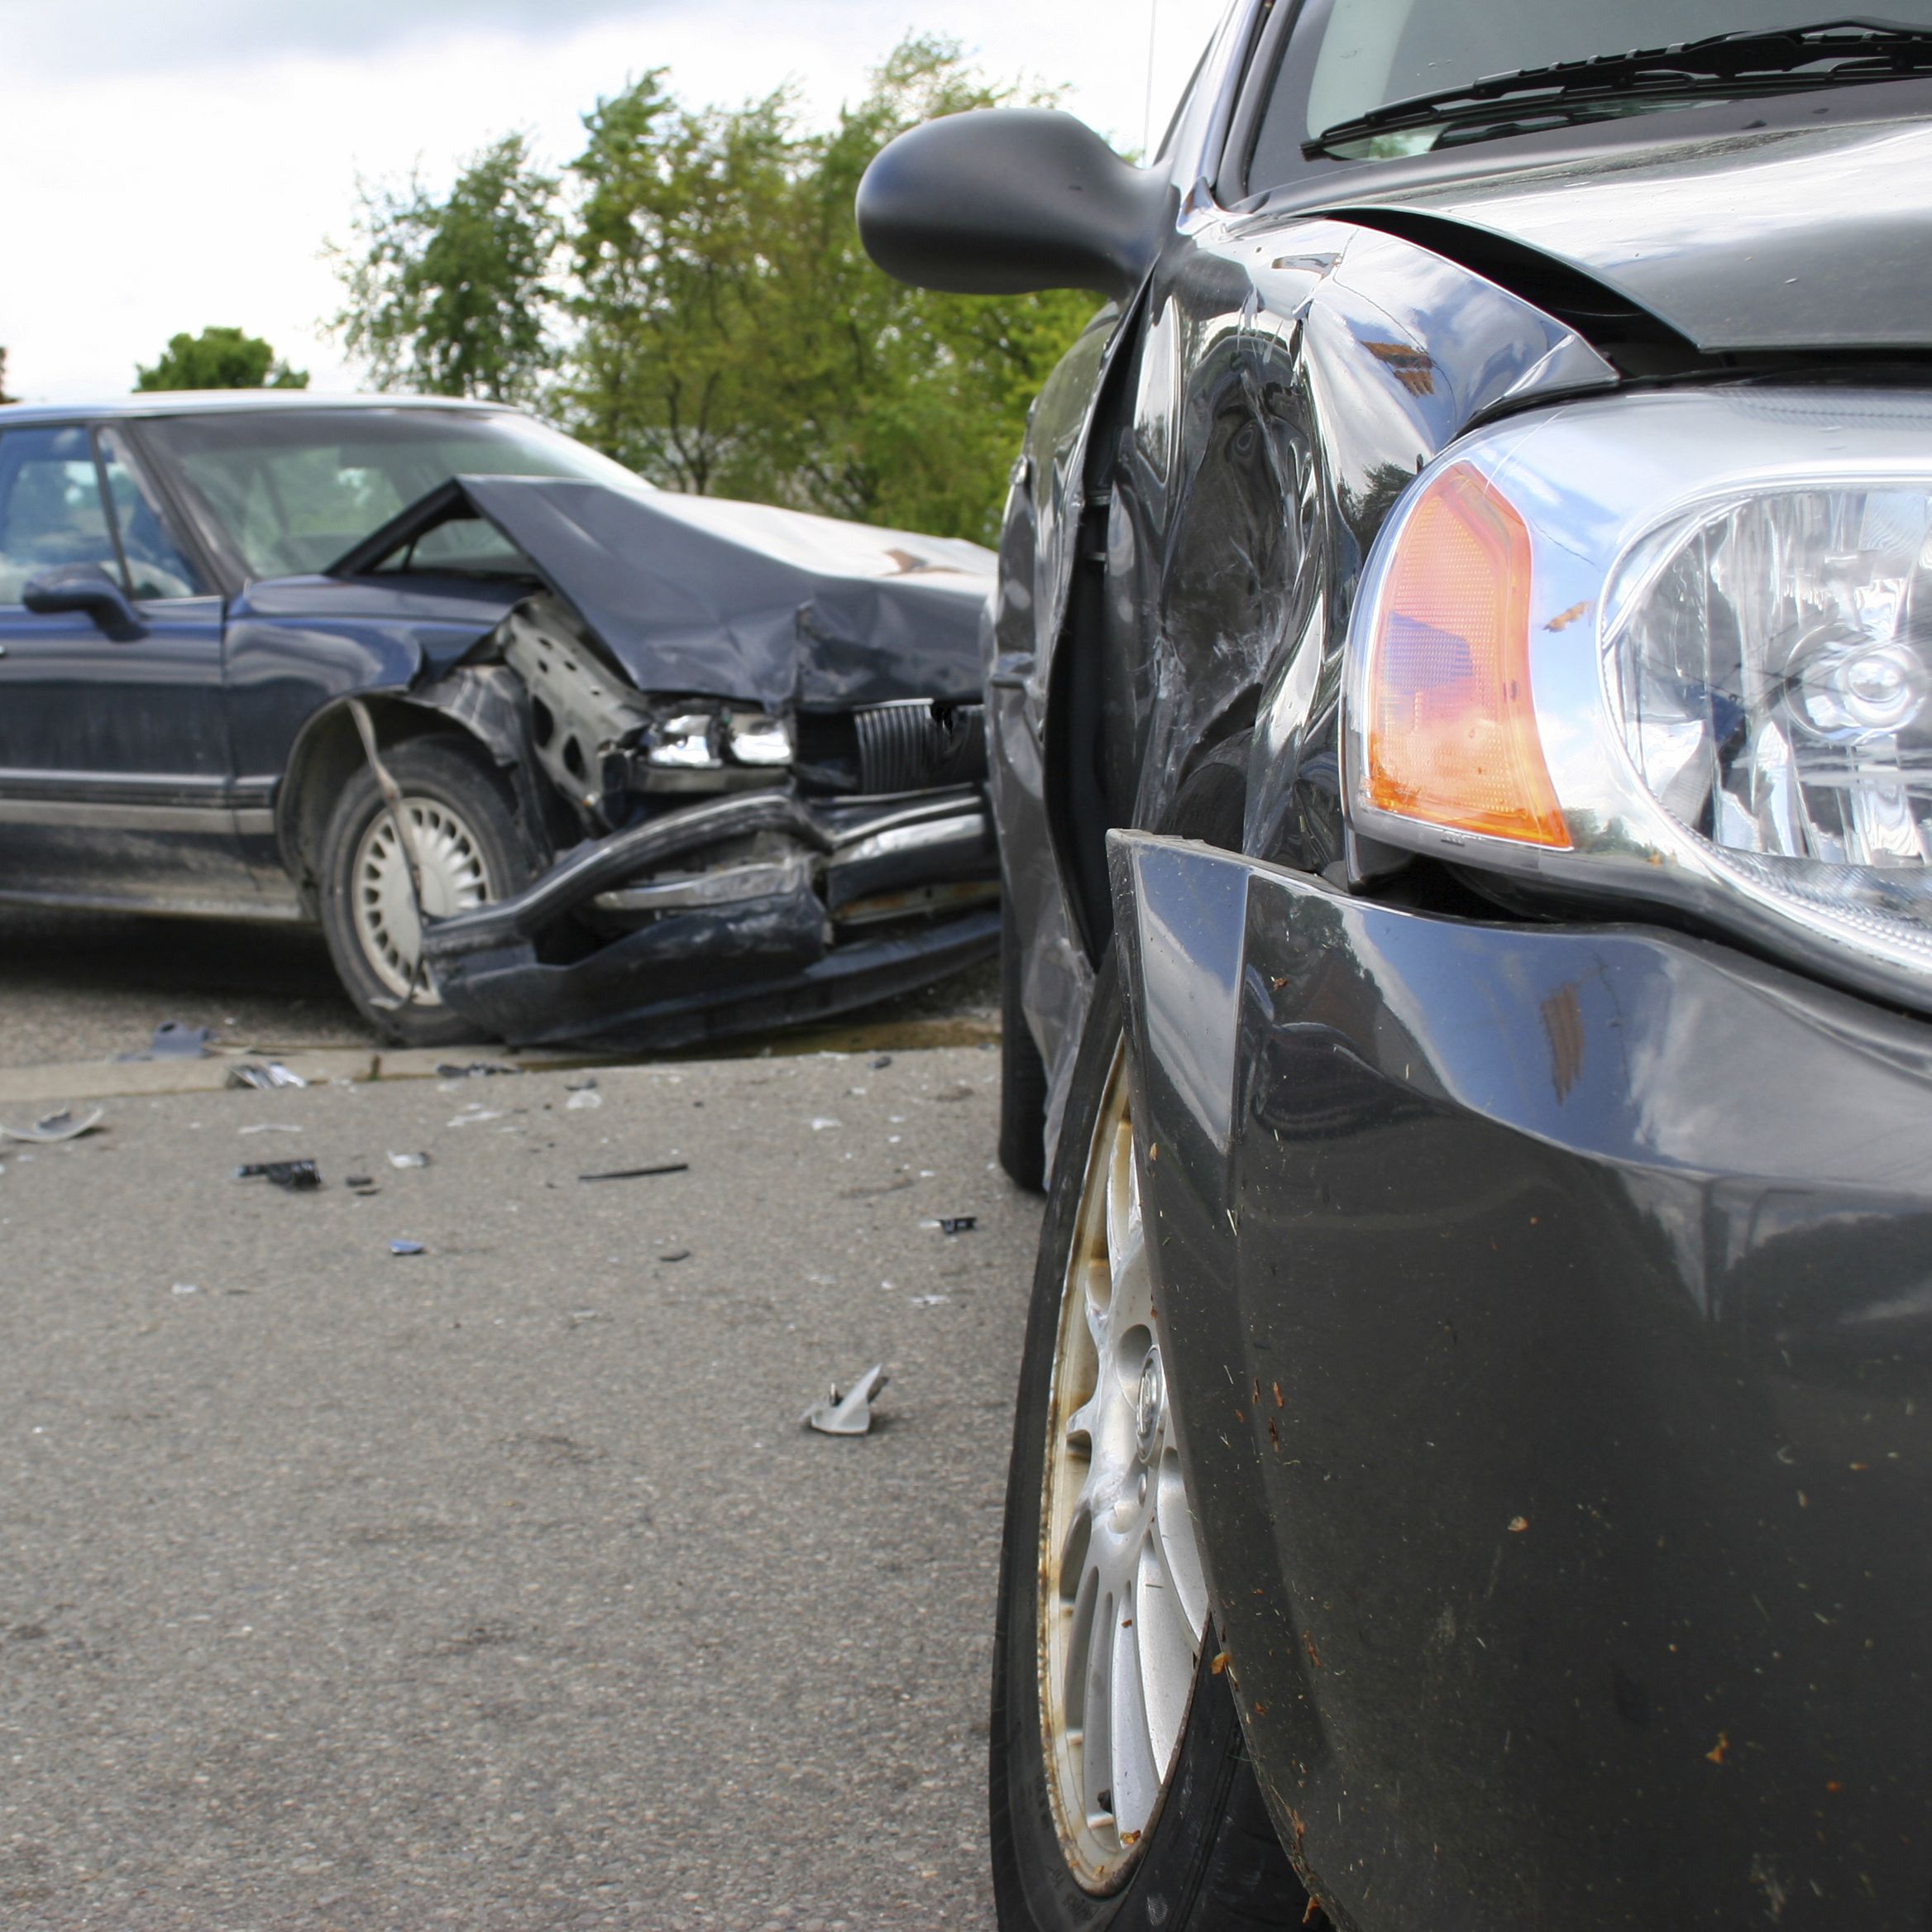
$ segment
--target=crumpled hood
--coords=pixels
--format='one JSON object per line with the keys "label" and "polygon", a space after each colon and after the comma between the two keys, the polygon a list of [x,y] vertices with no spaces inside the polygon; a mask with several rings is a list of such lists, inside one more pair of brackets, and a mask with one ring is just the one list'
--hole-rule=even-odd
{"label": "crumpled hood", "polygon": [[1932,347],[1932,286],[1926,265],[1932,242],[1932,126],[1886,121],[1699,139],[1418,184],[1341,200],[1319,212],[1389,210],[1432,216],[1525,244],[1594,277],[1662,320],[1705,351]]}
{"label": "crumpled hood", "polygon": [[764,506],[559,478],[464,476],[454,485],[472,507],[522,551],[643,691],[707,696],[777,708],[835,709],[910,697],[978,698],[983,684],[978,628],[997,567],[994,554],[971,543],[905,533]]}

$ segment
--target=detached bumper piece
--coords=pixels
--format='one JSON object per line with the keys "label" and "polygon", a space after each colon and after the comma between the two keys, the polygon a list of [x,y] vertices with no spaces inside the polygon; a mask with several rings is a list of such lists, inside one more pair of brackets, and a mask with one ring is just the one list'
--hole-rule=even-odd
{"label": "detached bumper piece", "polygon": [[665,813],[643,825],[577,847],[519,895],[427,926],[424,955],[442,996],[455,1011],[513,1045],[581,1043],[624,1050],[691,1045],[747,1031],[809,1022],[927,983],[988,954],[998,942],[997,862],[989,811],[979,788],[964,787],[909,798],[809,803],[787,791],[734,796]]}

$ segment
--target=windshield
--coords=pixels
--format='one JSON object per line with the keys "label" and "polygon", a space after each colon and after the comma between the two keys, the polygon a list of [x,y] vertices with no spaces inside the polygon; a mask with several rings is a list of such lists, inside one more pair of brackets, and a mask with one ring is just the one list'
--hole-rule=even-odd
{"label": "windshield", "polygon": [[[1815,25],[1844,17],[1788,0],[1482,0],[1475,6],[1448,0],[1332,0],[1310,71],[1304,60],[1286,61],[1256,144],[1250,177],[1253,187],[1286,180],[1299,170],[1301,143],[1388,103],[1518,70],[1679,44],[1719,34],[1767,31]],[[1351,158],[1387,158],[1426,151],[1442,139],[1440,127],[1380,132],[1340,150]],[[1887,0],[1873,17],[1906,27],[1932,27],[1932,0]],[[1714,81],[1708,98],[1722,98],[1724,86]]]}
{"label": "windshield", "polygon": [[[458,475],[567,476],[639,490],[648,487],[634,474],[567,437],[513,412],[469,412],[403,408],[197,414],[151,420],[146,428],[227,536],[253,578],[318,572],[424,495]],[[528,567],[491,526],[471,519],[444,524],[414,547],[415,568],[502,571]]]}

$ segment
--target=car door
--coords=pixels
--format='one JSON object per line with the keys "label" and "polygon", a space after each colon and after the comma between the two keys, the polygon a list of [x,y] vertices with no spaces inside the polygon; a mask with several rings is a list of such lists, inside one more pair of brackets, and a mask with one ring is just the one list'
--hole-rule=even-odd
{"label": "car door", "polygon": [[[245,906],[258,895],[242,862],[231,798],[233,779],[222,694],[222,601],[170,528],[162,506],[118,430],[75,423],[27,423],[0,432],[0,895],[213,912]],[[42,571],[74,563],[98,565],[131,598],[142,634],[117,642],[84,613],[37,614],[25,607],[26,588]]]}

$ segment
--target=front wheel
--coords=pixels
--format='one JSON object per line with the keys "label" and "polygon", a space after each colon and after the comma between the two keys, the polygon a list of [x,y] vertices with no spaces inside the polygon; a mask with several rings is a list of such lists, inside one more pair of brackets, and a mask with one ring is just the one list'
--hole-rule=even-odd
{"label": "front wheel", "polygon": [[[442,1045],[474,1037],[475,1029],[447,1008],[421,970],[421,926],[404,839],[372,772],[365,766],[347,782],[327,823],[319,855],[322,923],[337,975],[356,1006],[383,1035],[409,1045]],[[513,806],[493,767],[457,740],[425,739],[404,742],[383,754],[385,764],[397,782],[420,876],[422,911],[444,917],[505,896],[524,883]]]}
{"label": "front wheel", "polygon": [[1215,1643],[1193,1512],[1179,1456],[1143,1222],[1117,973],[1111,956],[1098,980],[1076,1069],[1045,1220],[1023,1361],[1007,1499],[995,1655],[991,1774],[995,1889],[1003,1932],[1198,1932],[1302,1926],[1311,1907],[1270,1825],[1226,1679],[1214,1670]]}

